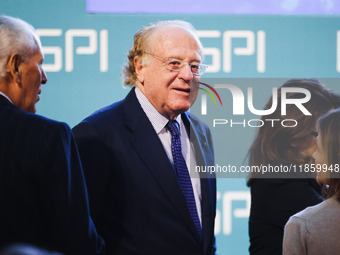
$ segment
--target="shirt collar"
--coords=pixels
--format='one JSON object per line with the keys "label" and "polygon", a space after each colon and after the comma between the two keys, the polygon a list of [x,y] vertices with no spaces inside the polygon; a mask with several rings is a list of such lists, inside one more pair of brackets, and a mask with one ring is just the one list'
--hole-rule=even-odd
{"label": "shirt collar", "polygon": [[0,95],[4,96],[9,102],[13,104],[13,103],[7,95],[0,91]]}
{"label": "shirt collar", "polygon": [[[136,96],[143,110],[147,116],[151,123],[157,134],[159,134],[167,124],[170,120],[158,112],[156,108],[154,107],[140,90],[137,86],[135,89]],[[181,126],[181,115],[178,115],[175,120],[179,123],[179,126]]]}

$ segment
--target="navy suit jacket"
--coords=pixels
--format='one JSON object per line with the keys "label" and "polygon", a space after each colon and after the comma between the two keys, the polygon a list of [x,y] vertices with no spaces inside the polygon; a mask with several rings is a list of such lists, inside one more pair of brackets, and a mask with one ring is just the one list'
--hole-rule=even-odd
{"label": "navy suit jacket", "polygon": [[103,250],[103,241],[97,234],[89,214],[88,201],[85,182],[77,150],[71,130],[66,124],[58,122],[30,113],[23,111],[12,104],[4,97],[0,95],[0,249],[14,243],[24,243],[50,250],[61,252],[65,254],[101,254]]}
{"label": "navy suit jacket", "polygon": [[[107,255],[120,254],[128,255],[133,254],[182,255],[214,254],[214,223],[216,203],[216,180],[210,175],[201,176],[203,240],[201,243],[188,209],[185,198],[179,187],[173,167],[152,125],[140,105],[133,88],[124,100],[113,104],[94,113],[79,124],[73,129],[82,160],[89,193],[91,214],[97,227],[98,232],[105,239]],[[214,165],[212,140],[209,129],[193,116],[189,119],[187,114],[183,114],[182,118],[194,140],[198,165]]]}

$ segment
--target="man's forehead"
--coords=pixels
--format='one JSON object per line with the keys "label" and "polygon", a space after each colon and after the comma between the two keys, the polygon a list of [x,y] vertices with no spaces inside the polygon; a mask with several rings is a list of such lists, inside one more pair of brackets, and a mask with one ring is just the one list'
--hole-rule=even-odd
{"label": "man's forehead", "polygon": [[156,40],[168,38],[169,39],[184,36],[195,38],[194,33],[186,28],[176,25],[164,25],[159,27],[154,31],[153,38],[154,39]]}
{"label": "man's forehead", "polygon": [[168,52],[169,50],[179,48],[183,44],[188,43],[194,50],[196,47],[200,55],[202,54],[202,50],[200,42],[197,36],[191,31],[183,27],[177,26],[172,26],[168,26],[160,27],[155,31],[151,40],[151,46],[154,53],[161,52]]}

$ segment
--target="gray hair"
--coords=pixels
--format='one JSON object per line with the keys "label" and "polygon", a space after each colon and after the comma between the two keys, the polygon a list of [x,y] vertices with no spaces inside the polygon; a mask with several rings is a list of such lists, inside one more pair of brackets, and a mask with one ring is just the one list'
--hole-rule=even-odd
{"label": "gray hair", "polygon": [[38,47],[42,47],[39,39],[36,35],[33,26],[22,20],[21,19],[3,15],[1,15],[0,18],[0,79],[5,77],[7,71],[6,68],[6,64],[9,58],[13,54],[17,54],[21,57],[23,61],[27,62]]}
{"label": "gray hair", "polygon": [[148,64],[149,58],[144,54],[147,52],[153,53],[150,47],[150,39],[156,30],[162,27],[169,27],[174,26],[183,28],[191,32],[197,41],[201,49],[203,48],[199,39],[196,31],[194,27],[188,22],[180,20],[169,20],[167,21],[161,21],[149,24],[134,35],[134,43],[131,49],[128,54],[128,60],[124,67],[122,71],[123,80],[123,84],[126,85],[134,86],[137,79],[134,63],[134,59],[137,57],[144,65]]}

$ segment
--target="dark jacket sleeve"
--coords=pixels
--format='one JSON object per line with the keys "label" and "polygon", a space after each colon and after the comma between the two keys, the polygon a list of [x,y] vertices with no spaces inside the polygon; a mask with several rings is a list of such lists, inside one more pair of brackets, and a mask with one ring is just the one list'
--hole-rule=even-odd
{"label": "dark jacket sleeve", "polygon": [[112,178],[110,175],[112,167],[112,155],[111,151],[93,127],[86,122],[82,122],[74,127],[73,131],[79,151],[82,163],[87,185],[90,204],[90,211],[96,225],[97,225],[96,220],[101,218],[103,203],[106,202],[108,185],[113,186]]}
{"label": "dark jacket sleeve", "polygon": [[49,154],[47,163],[42,170],[43,176],[42,184],[44,183],[41,194],[43,194],[43,202],[46,218],[47,228],[53,231],[48,232],[49,243],[56,247],[60,247],[60,251],[69,254],[104,254],[104,243],[101,237],[97,235],[96,230],[89,213],[89,209],[86,185],[82,168],[77,149],[71,130],[66,124],[58,123],[56,130],[50,129],[50,137],[54,137],[53,143],[45,143],[45,152]]}

